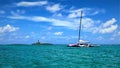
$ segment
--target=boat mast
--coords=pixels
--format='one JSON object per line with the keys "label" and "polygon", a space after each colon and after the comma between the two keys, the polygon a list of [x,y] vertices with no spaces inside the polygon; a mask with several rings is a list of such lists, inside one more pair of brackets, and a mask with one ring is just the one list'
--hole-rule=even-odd
{"label": "boat mast", "polygon": [[80,21],[79,30],[78,41],[79,43],[80,37],[81,27],[82,17],[82,13],[84,12],[81,11]]}

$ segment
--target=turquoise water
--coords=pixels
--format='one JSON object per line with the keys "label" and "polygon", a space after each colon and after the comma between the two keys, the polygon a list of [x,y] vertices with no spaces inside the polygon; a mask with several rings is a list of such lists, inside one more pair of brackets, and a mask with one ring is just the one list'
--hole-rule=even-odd
{"label": "turquoise water", "polygon": [[24,45],[1,45],[0,48],[0,68],[120,68],[120,46],[114,45],[109,45],[111,46],[105,45],[98,47],[85,48],[84,46],[83,48],[77,47],[66,47],[66,45],[60,45],[46,46],[42,46]]}

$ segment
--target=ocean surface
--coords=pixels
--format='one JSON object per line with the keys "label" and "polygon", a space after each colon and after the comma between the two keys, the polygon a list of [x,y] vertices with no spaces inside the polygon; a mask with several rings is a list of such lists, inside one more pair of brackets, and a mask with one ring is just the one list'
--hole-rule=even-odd
{"label": "ocean surface", "polygon": [[98,47],[93,47],[89,48],[85,47],[66,47],[66,45],[43,45],[39,46],[35,45],[0,45],[0,68],[120,68],[120,45],[102,45]]}

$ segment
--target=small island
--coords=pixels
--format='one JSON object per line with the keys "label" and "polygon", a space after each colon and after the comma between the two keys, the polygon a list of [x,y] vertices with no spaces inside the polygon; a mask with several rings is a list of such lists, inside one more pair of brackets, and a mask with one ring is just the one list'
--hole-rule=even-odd
{"label": "small island", "polygon": [[32,44],[33,45],[52,45],[54,44],[48,43],[41,43],[38,39],[38,41]]}

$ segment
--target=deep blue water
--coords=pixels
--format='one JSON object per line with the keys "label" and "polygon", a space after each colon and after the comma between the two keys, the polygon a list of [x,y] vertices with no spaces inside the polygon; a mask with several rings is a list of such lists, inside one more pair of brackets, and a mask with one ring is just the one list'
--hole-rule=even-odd
{"label": "deep blue water", "polygon": [[51,45],[45,46],[21,45],[0,45],[0,68],[120,68],[120,46],[118,45],[105,45],[97,47],[93,47],[89,48],[85,47],[82,48],[78,47],[66,47],[66,45]]}

